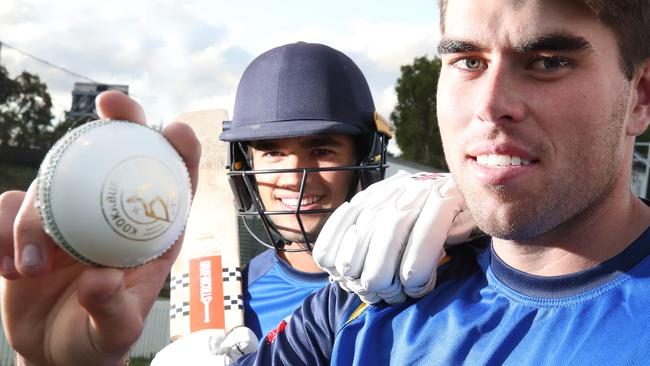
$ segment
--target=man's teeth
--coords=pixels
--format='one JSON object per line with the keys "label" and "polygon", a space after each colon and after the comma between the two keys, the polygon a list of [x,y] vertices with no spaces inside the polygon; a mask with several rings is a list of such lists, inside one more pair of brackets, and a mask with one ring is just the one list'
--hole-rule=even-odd
{"label": "man's teeth", "polygon": [[[282,198],[281,200],[285,205],[293,207],[297,207],[298,205],[299,200],[296,198]],[[320,200],[320,197],[309,197],[307,198],[303,198],[301,202],[300,200],[300,205],[302,206],[306,206],[314,203]]]}
{"label": "man's teeth", "polygon": [[481,155],[477,156],[476,160],[479,165],[491,167],[516,166],[524,166],[530,164],[530,161],[517,156],[503,155],[490,154],[486,155]]}

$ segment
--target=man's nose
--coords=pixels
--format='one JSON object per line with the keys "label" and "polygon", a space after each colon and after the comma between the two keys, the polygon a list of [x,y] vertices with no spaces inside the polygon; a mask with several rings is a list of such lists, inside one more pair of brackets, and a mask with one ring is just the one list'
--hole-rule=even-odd
{"label": "man's nose", "polygon": [[534,96],[526,95],[522,87],[521,77],[504,62],[499,61],[493,64],[483,76],[482,83],[479,87],[478,99],[477,116],[480,121],[492,123],[515,122],[520,122],[524,120],[525,114],[525,98],[534,98]]}
{"label": "man's nose", "polygon": [[314,173],[309,173],[304,169],[309,168],[315,168],[314,163],[309,160],[296,155],[289,155],[284,161],[282,169],[296,169],[296,171],[282,173],[278,181],[279,185],[286,187],[289,187],[296,190],[300,188],[303,180],[307,183],[311,180]]}

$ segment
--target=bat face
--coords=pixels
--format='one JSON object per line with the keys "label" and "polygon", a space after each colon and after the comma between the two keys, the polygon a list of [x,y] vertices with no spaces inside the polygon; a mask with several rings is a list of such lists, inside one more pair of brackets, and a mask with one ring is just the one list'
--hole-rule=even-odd
{"label": "bat face", "polygon": [[240,265],[239,242],[236,211],[231,191],[226,176],[227,144],[217,140],[221,127],[221,123],[227,116],[225,110],[212,110],[184,114],[178,117],[179,121],[189,124],[194,130],[201,143],[202,153],[199,169],[199,180],[187,225],[182,249],[171,270],[170,297],[170,335],[173,340],[204,329],[221,329],[225,331],[237,326],[243,325],[243,304]]}

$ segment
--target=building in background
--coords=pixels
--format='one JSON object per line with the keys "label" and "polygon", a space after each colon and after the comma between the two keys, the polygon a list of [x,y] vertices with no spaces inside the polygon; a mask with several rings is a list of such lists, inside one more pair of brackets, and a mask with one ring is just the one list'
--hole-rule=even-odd
{"label": "building in background", "polygon": [[99,93],[108,90],[119,90],[128,95],[129,91],[128,85],[112,84],[87,83],[81,82],[75,82],[72,94],[72,101],[70,111],[66,113],[66,119],[74,119],[93,118],[97,116],[95,105],[95,99]]}

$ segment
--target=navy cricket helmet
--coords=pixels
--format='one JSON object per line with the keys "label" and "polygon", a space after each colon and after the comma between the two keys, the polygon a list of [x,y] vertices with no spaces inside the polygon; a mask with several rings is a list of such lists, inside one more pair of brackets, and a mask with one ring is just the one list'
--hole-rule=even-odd
{"label": "navy cricket helmet", "polygon": [[[356,174],[348,193],[348,200],[358,191],[384,178],[386,163],[386,152],[388,141],[392,135],[388,122],[376,112],[371,93],[364,75],[354,62],[342,52],[321,44],[298,42],[274,48],[257,57],[245,70],[238,87],[232,121],[224,121],[220,139],[229,142],[229,179],[238,207],[238,214],[244,218],[244,223],[256,240],[266,246],[280,250],[288,243],[275,228],[268,216],[292,214],[297,218],[307,250],[311,250],[312,245],[305,232],[300,218],[300,214],[330,213],[335,209],[301,210],[300,203],[294,211],[269,211],[265,209],[257,191],[255,176],[259,174],[301,172],[303,176],[299,202],[302,198],[307,174],[330,170],[353,170]],[[305,168],[268,171],[254,170],[248,151],[248,141],[288,138],[331,133],[352,135],[358,152],[356,165],[332,168]],[[256,235],[247,223],[247,219],[254,216],[260,218],[271,244]]]}

